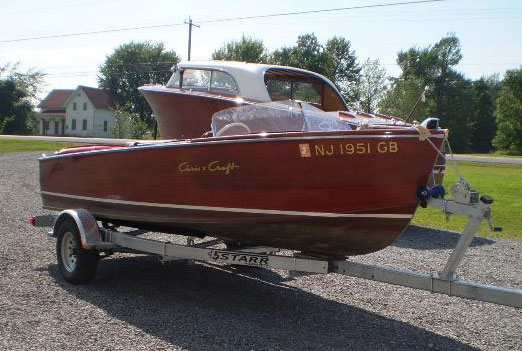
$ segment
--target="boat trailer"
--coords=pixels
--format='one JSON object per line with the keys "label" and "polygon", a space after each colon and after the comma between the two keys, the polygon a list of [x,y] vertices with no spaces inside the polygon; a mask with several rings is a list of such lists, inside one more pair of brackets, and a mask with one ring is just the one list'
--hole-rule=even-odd
{"label": "boat trailer", "polygon": [[452,188],[454,199],[445,199],[431,189],[420,189],[421,205],[438,208],[448,215],[452,214],[468,216],[469,220],[445,266],[440,274],[428,274],[416,271],[397,269],[385,266],[353,262],[348,259],[334,260],[306,257],[301,255],[285,256],[277,248],[258,247],[234,249],[220,249],[214,247],[224,241],[217,239],[213,239],[196,243],[194,239],[189,237],[186,245],[139,237],[146,231],[138,230],[124,232],[113,228],[100,227],[92,215],[84,209],[66,210],[57,215],[46,215],[30,217],[30,224],[37,227],[55,227],[49,235],[57,238],[57,257],[61,275],[68,281],[74,283],[86,283],[94,276],[98,259],[119,251],[155,254],[165,261],[174,260],[190,260],[232,265],[252,266],[315,273],[334,273],[437,293],[509,306],[522,308],[522,290],[472,282],[457,279],[456,271],[480,226],[483,220],[487,220],[492,230],[502,230],[492,226],[491,215],[491,206],[493,199],[488,196],[478,197],[478,193],[470,189],[466,182],[462,180]]}

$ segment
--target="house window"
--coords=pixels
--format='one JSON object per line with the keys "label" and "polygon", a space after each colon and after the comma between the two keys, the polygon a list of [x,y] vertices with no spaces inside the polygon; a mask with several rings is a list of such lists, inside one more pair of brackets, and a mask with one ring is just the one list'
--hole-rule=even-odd
{"label": "house window", "polygon": [[104,121],[103,126],[103,131],[106,132],[107,132],[108,128],[108,122],[106,121]]}
{"label": "house window", "polygon": [[77,120],[73,119],[72,120],[71,130],[76,130],[76,121]]}
{"label": "house window", "polygon": [[82,121],[82,130],[87,130],[87,121],[88,120],[84,119]]}
{"label": "house window", "polygon": [[77,110],[77,104],[75,101],[73,104],[73,110]]}
{"label": "house window", "polygon": [[59,134],[59,123],[60,122],[56,121],[54,123],[54,133],[55,135]]}
{"label": "house window", "polygon": [[41,121],[43,122],[42,134],[45,135],[47,134],[49,127],[49,121],[45,120]]}
{"label": "house window", "polygon": [[83,104],[83,110],[87,110],[87,104],[85,101]]}

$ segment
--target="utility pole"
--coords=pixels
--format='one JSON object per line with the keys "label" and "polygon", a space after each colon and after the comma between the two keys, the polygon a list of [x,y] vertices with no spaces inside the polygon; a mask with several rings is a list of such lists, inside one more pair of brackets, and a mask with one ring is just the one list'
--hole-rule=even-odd
{"label": "utility pole", "polygon": [[194,24],[193,24],[192,20],[189,15],[189,21],[184,23],[189,25],[189,29],[188,46],[188,61],[190,61],[191,57],[191,43],[192,31],[192,27],[194,26],[199,28],[201,26]]}

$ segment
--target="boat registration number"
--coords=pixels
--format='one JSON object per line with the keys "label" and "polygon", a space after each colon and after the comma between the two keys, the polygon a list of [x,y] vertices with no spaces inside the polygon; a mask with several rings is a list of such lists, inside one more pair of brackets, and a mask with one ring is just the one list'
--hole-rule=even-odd
{"label": "boat registration number", "polygon": [[375,143],[366,142],[354,143],[326,144],[299,144],[299,149],[301,157],[325,157],[337,155],[357,155],[380,154],[396,154],[399,150],[399,144],[394,141],[382,141]]}
{"label": "boat registration number", "polygon": [[244,253],[227,251],[217,250],[210,250],[209,255],[211,260],[216,262],[232,264],[237,264],[253,266],[267,266],[269,261],[268,255],[264,254],[248,254]]}

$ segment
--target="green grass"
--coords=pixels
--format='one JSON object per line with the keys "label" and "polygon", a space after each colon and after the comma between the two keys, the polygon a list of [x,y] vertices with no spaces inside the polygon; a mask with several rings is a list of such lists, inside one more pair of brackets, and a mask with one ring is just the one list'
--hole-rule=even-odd
{"label": "green grass", "polygon": [[[522,240],[522,165],[507,165],[476,163],[458,162],[457,166],[470,185],[481,193],[492,196],[495,201],[492,207],[493,211],[493,222],[495,226],[503,227],[503,232],[491,232],[487,223],[483,221],[479,234],[486,236]],[[467,217],[451,215],[449,223],[445,219],[445,215],[439,210],[431,208],[419,208],[413,220],[413,224],[461,231],[467,222]],[[458,178],[454,170],[447,166],[444,182],[445,189],[449,192],[451,186]]]}
{"label": "green grass", "polygon": [[4,154],[18,152],[41,151],[54,151],[62,149],[66,147],[74,146],[73,144],[60,142],[41,141],[25,140],[18,140],[0,139],[0,154]]}

